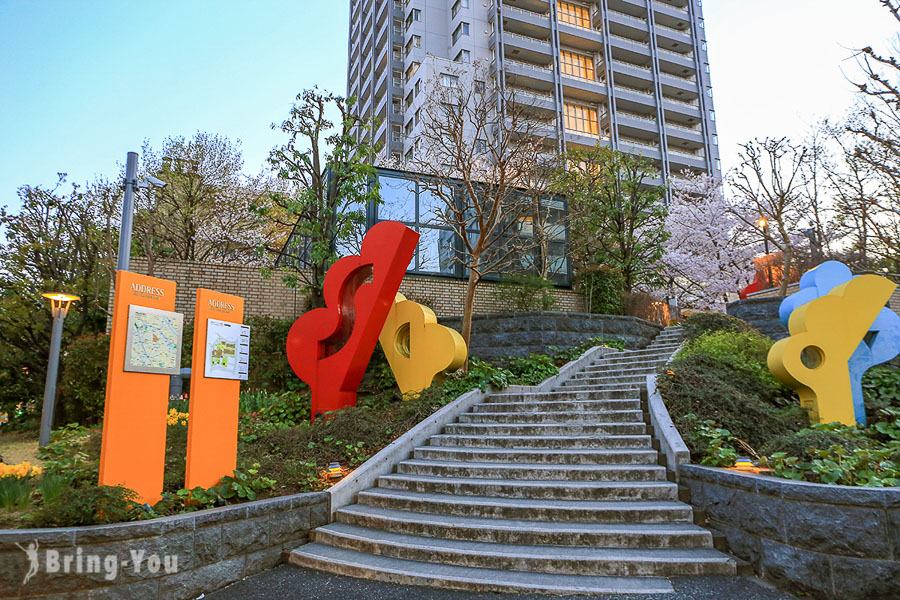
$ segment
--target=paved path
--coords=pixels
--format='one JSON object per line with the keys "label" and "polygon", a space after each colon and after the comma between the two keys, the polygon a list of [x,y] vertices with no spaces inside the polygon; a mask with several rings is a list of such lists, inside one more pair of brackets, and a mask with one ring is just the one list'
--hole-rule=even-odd
{"label": "paved path", "polygon": [[[205,596],[204,600],[268,600],[273,599],[358,600],[503,600],[507,598],[521,600],[586,600],[586,596],[545,596],[504,595],[493,593],[476,593],[391,584],[336,575],[290,565],[281,565],[275,568],[245,579],[217,592]],[[675,594],[656,595],[592,596],[604,600],[796,600],[796,596],[775,590],[753,577],[706,577],[672,578]]]}

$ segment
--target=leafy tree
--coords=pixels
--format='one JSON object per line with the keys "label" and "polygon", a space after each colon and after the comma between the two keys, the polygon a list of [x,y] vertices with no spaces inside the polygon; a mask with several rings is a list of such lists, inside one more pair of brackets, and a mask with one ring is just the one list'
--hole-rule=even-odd
{"label": "leafy tree", "polygon": [[528,104],[511,88],[501,89],[482,63],[454,69],[447,67],[451,78],[441,77],[426,82],[421,113],[423,124],[416,138],[415,151],[407,167],[420,174],[419,183],[437,202],[432,210],[435,223],[452,231],[459,247],[452,255],[468,275],[462,314],[461,336],[469,344],[477,285],[488,275],[519,270],[534,270],[545,279],[550,269],[548,238],[558,225],[550,222],[551,205],[540,200],[547,190],[549,162],[554,161],[544,144],[547,126],[535,121]]}
{"label": "leafy tree", "polygon": [[265,205],[268,199],[267,182],[261,177],[249,177],[243,174],[243,159],[239,140],[234,144],[226,137],[198,131],[193,138],[165,137],[159,150],[154,150],[146,140],[142,150],[142,174],[150,174],[166,182],[164,189],[153,188],[137,194],[138,208],[135,223],[135,243],[137,253],[147,257],[152,271],[153,263],[159,258],[204,262],[238,261],[245,263],[256,260],[256,249],[263,239],[270,238],[275,242],[286,239],[286,230],[262,226],[249,207]]}
{"label": "leafy tree", "polygon": [[115,269],[115,247],[117,236],[120,189],[102,179],[84,187],[73,185],[68,193],[62,190],[66,176],[60,174],[59,183],[53,188],[22,186],[18,192],[21,208],[16,212],[7,207],[0,208],[0,229],[6,233],[0,247],[0,410],[7,412],[13,420],[27,420],[37,414],[45,377],[50,334],[51,314],[41,294],[48,291],[63,291],[79,295],[82,299],[73,305],[65,322],[63,349],[73,337],[105,331],[110,278]]}
{"label": "leafy tree", "polygon": [[[266,204],[254,207],[254,211],[268,226],[294,228],[286,246],[278,240],[261,239],[258,247],[260,251],[277,257],[277,266],[291,270],[284,281],[291,286],[301,285],[309,295],[311,308],[325,305],[322,293],[326,270],[342,255],[358,253],[365,226],[365,212],[368,204],[379,202],[378,190],[369,186],[375,175],[373,163],[376,150],[365,139],[370,126],[367,120],[356,115],[354,98],[348,99],[313,88],[299,93],[286,120],[271,127],[286,134],[287,142],[271,151],[268,161],[278,180]],[[340,120],[335,124],[326,116],[336,110]]]}
{"label": "leafy tree", "polygon": [[649,184],[657,171],[652,161],[598,145],[588,150],[570,150],[566,156],[567,168],[558,170],[554,175],[554,189],[569,198],[571,252],[576,265],[583,268],[589,265],[602,264],[619,271],[624,278],[625,290],[628,294],[640,285],[652,285],[659,282],[661,275],[660,260],[663,254],[663,243],[667,237],[664,226],[666,211],[664,200],[666,187]]}
{"label": "leafy tree", "polygon": [[708,175],[685,172],[673,180],[671,201],[666,221],[666,229],[671,237],[664,243],[665,253],[662,261],[677,291],[680,303],[690,306],[723,309],[727,293],[736,292],[748,284],[753,276],[752,262],[756,251],[741,235],[741,224],[734,216],[724,196],[721,181]]}

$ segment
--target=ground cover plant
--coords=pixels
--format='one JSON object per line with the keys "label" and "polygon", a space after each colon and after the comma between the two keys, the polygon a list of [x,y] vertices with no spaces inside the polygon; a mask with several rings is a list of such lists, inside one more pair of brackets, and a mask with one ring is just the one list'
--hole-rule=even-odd
{"label": "ground cover plant", "polygon": [[687,342],[659,376],[658,386],[671,416],[689,449],[693,460],[708,466],[731,467],[739,456],[750,456],[777,476],[819,483],[872,486],[893,486],[900,482],[900,369],[889,367],[874,368],[865,375],[863,383],[868,427],[810,423],[793,392],[776,381],[766,366],[766,357],[773,342],[738,319],[719,313],[700,313],[687,318],[682,325]]}
{"label": "ground cover plant", "polygon": [[[403,401],[381,351],[376,351],[362,384],[357,406],[330,414],[328,418],[309,423],[310,395],[304,385],[270,391],[259,387],[240,393],[238,468],[212,488],[183,489],[189,412],[188,396],[170,398],[167,426],[167,445],[163,498],[153,506],[139,505],[130,489],[97,485],[102,428],[74,424],[54,430],[50,444],[38,452],[44,468],[0,466],[0,502],[0,527],[44,527],[90,525],[157,517],[280,495],[325,489],[335,483],[322,475],[329,463],[338,462],[348,473],[429,415],[470,390],[535,384],[558,373],[559,366],[577,357],[595,344],[623,348],[622,342],[594,338],[575,348],[554,349],[554,354],[507,358],[490,363],[472,357],[467,373],[454,373],[410,400]],[[279,376],[264,377],[266,382],[278,382]],[[279,364],[275,355],[271,364]]]}

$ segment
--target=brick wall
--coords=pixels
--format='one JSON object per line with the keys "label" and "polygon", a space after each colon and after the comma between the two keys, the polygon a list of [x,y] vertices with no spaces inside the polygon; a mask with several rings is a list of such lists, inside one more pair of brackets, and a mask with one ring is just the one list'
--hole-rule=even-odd
{"label": "brick wall", "polygon": [[[197,263],[177,261],[166,261],[155,263],[153,276],[177,282],[176,311],[184,313],[189,321],[193,318],[196,289],[201,287],[239,296],[245,298],[245,313],[246,317],[265,316],[295,319],[305,311],[305,297],[296,289],[286,286],[282,281],[282,274],[276,271],[268,278],[262,276],[257,267]],[[429,306],[440,317],[459,316],[465,297],[466,281],[447,278],[407,275],[399,290],[410,299]],[[476,290],[475,313],[486,314],[508,311],[510,307],[504,304],[498,284],[483,281]],[[554,310],[569,312],[583,312],[584,305],[581,293],[565,289],[554,289],[553,293],[557,301]],[[131,258],[131,271],[148,274],[146,258]]]}

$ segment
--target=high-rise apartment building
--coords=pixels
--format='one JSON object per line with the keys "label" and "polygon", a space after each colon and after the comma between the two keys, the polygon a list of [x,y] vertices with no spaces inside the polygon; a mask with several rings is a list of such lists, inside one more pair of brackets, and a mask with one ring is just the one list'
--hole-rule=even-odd
{"label": "high-rise apartment building", "polygon": [[429,78],[441,78],[442,70],[478,62],[489,65],[488,72],[502,88],[515,88],[513,97],[529,103],[538,117],[552,124],[550,136],[560,151],[576,146],[593,146],[600,142],[620,150],[654,159],[665,176],[686,169],[720,175],[720,166],[704,22],[699,0],[350,0],[348,95],[358,97],[357,110],[378,120],[372,141],[383,144],[382,156],[399,158],[410,152],[417,128],[416,100]]}

